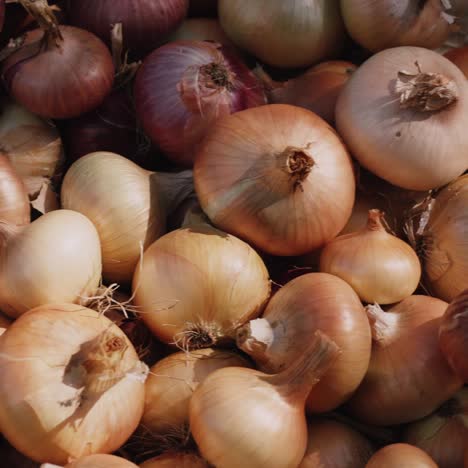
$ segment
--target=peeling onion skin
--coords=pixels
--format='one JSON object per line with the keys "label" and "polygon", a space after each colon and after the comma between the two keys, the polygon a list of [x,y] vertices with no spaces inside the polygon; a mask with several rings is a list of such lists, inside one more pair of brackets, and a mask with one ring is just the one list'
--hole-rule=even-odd
{"label": "peeling onion skin", "polygon": [[114,75],[114,67],[109,50],[96,36],[84,30],[69,26],[59,26],[60,31],[64,39],[59,46],[49,45],[42,51],[37,54],[39,45],[33,50],[28,50],[27,46],[42,39],[43,33],[39,28],[27,33],[24,44],[19,50],[8,57],[2,65],[1,74],[9,93],[22,105],[31,112],[46,118],[62,119],[76,117],[96,108],[111,91]]}
{"label": "peeling onion skin", "polygon": [[[443,186],[462,174],[468,167],[468,133],[466,129],[466,116],[468,112],[468,88],[465,76],[454,64],[436,52],[418,47],[396,47],[375,54],[357,69],[346,84],[338,99],[335,113],[337,129],[350,151],[360,164],[376,175],[392,184],[405,189],[423,191]],[[422,111],[424,99],[403,99],[403,89],[395,90],[400,71],[418,74],[417,61],[423,73],[437,73],[448,79],[446,88],[451,87],[451,97],[458,96],[455,101],[448,105],[438,102],[443,108],[432,111]],[[405,80],[404,75],[400,75],[400,80]],[[401,106],[416,106],[405,108]]]}
{"label": "peeling onion skin", "polygon": [[438,468],[437,464],[425,452],[418,448],[407,444],[398,443],[386,446],[375,453],[367,464],[365,468],[400,468],[404,467],[419,468]]}

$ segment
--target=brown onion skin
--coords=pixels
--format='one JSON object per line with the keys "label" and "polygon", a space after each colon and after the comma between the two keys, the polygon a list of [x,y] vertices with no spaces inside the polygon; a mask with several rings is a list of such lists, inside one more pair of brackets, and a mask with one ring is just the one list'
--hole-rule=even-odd
{"label": "brown onion skin", "polygon": [[131,468],[137,468],[137,465],[123,458],[108,454],[95,454],[80,458],[77,460],[67,464],[64,468]]}
{"label": "brown onion skin", "polygon": [[[154,144],[158,145],[168,158],[177,164],[192,166],[196,148],[211,128],[214,120],[224,115],[267,103],[263,90],[258,80],[242,61],[235,51],[230,47],[219,44],[200,41],[177,41],[164,45],[146,57],[136,76],[134,91],[137,115],[144,129]],[[235,78],[235,82],[230,81],[228,87],[207,82],[204,77],[193,76],[195,71],[212,64],[220,64]],[[213,103],[214,88],[218,94],[217,101]]]}
{"label": "brown onion skin", "polygon": [[186,16],[189,4],[188,0],[84,0],[70,0],[68,8],[71,24],[88,30],[100,37],[105,43],[110,43],[110,35],[111,25],[121,22],[123,27],[124,50],[129,49],[131,55],[141,58],[161,44],[166,37],[177,28]]}
{"label": "brown onion skin", "polygon": [[439,468],[436,464],[425,452],[418,448],[408,444],[399,443],[386,446],[375,453],[365,467],[366,468],[401,468],[405,467],[418,468]]}
{"label": "brown onion skin", "polygon": [[468,46],[457,48],[448,51],[443,55],[448,59],[456,65],[457,65],[468,79]]}
{"label": "brown onion skin", "polygon": [[372,445],[365,437],[355,430],[344,424],[336,421],[319,418],[309,421],[308,439],[308,443],[305,456],[298,468],[355,468],[364,467],[371,457],[375,450]]}
{"label": "brown onion skin", "polygon": [[195,453],[172,453],[170,452],[150,459],[141,464],[140,463],[140,468],[209,468],[208,463]]}
{"label": "brown onion skin", "polygon": [[442,319],[439,331],[439,346],[454,372],[467,384],[468,382],[468,361],[467,357],[468,343],[468,289],[466,289],[451,302]]}
{"label": "brown onion skin", "polygon": [[[25,35],[25,45],[6,59],[1,68],[2,78],[9,92],[19,103],[32,112],[44,117],[59,119],[76,117],[97,107],[111,90],[114,74],[114,67],[110,53],[104,44],[94,35],[86,31],[69,26],[59,26],[63,39],[59,48],[50,43],[45,50],[38,53],[39,42],[43,35],[43,31],[36,29]],[[38,45],[29,50],[26,46],[36,42]]]}

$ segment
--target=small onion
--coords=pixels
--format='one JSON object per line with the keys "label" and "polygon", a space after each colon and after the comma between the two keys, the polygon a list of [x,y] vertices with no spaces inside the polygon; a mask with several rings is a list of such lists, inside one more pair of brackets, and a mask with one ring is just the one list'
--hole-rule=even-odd
{"label": "small onion", "polygon": [[346,27],[352,38],[362,46],[374,52],[398,46],[419,46],[431,49],[439,47],[448,37],[450,30],[449,16],[443,16],[444,8],[444,1],[438,0],[428,0],[424,1],[416,0],[378,0],[341,0],[341,10]]}
{"label": "small onion", "polygon": [[308,431],[308,444],[304,458],[298,468],[322,468],[326,467],[335,468],[353,468],[364,467],[371,457],[374,452],[372,445],[365,437],[355,430],[345,424],[332,420],[315,418],[310,421]]}
{"label": "small onion", "polygon": [[439,345],[441,350],[454,372],[468,385],[468,362],[466,354],[468,347],[468,289],[460,294],[451,302],[442,319],[439,331]]}
{"label": "small onion", "polygon": [[425,281],[434,295],[448,302],[452,301],[455,297],[467,288],[468,266],[468,175],[464,175],[451,183],[426,203],[416,207],[412,216],[415,220],[410,222],[408,228],[412,242],[421,260]]}
{"label": "small onion", "polygon": [[229,44],[230,42],[225,33],[222,29],[217,19],[211,18],[191,18],[184,21],[176,31],[169,38],[170,41],[183,40],[196,40],[200,41],[207,40],[217,42],[221,44]]}
{"label": "small onion", "polygon": [[307,427],[304,411],[305,401],[312,388],[327,370],[339,353],[339,347],[323,334],[317,332],[301,356],[288,368],[279,374],[269,375],[255,370],[237,367],[227,367],[213,372],[200,384],[190,400],[190,428],[202,455],[206,460],[217,467],[228,468],[248,467],[253,468],[281,468],[298,466],[305,453],[307,442]]}
{"label": "small onion", "polygon": [[368,303],[390,304],[398,302],[411,295],[417,288],[421,275],[421,266],[415,251],[406,243],[400,239],[388,233],[382,223],[383,213],[375,209],[369,210],[367,226],[356,232],[339,236],[326,245],[320,256],[320,270],[337,276],[350,284],[362,300]]}
{"label": "small onion", "polygon": [[443,55],[456,65],[464,74],[468,79],[468,46],[464,47],[456,48],[450,50]]}
{"label": "small onion", "polygon": [[55,126],[49,121],[45,121],[13,102],[5,102],[1,108],[0,119],[0,154],[8,157],[13,167],[23,181],[30,198],[34,199],[38,194],[43,184],[58,180],[63,163],[63,151],[61,139]]}
{"label": "small onion", "polygon": [[72,165],[64,177],[61,193],[62,207],[79,212],[88,217],[96,227],[101,241],[103,265],[103,276],[107,281],[127,284],[131,282],[134,271],[141,255],[141,249],[145,249],[156,239],[165,233],[166,225],[166,218],[171,208],[175,208],[184,197],[192,191],[192,173],[188,171],[177,174],[166,174],[147,171],[120,155],[107,152],[96,152],[81,158]]}
{"label": "small onion", "polygon": [[466,447],[468,447],[468,388],[465,387],[440,407],[431,415],[419,421],[410,424],[405,430],[404,437],[404,441],[420,448],[433,458],[439,468],[456,468],[464,466],[464,452]]}
{"label": "small onion", "polygon": [[215,43],[199,41],[177,41],[165,45],[157,49],[145,59],[137,74],[134,91],[137,114],[144,129],[154,143],[174,162],[188,166],[192,165],[196,148],[216,120],[223,116],[248,108],[266,104],[262,85],[231,48]]}
{"label": "small onion", "polygon": [[140,463],[140,468],[209,468],[209,465],[198,455],[194,453],[166,453],[164,454],[150,459],[141,464]]}
{"label": "small onion", "polygon": [[267,270],[261,258],[249,245],[233,236],[225,233],[193,218],[187,226],[171,232],[158,239],[145,251],[141,267],[136,268],[133,283],[134,302],[150,330],[162,341],[176,344],[186,349],[193,349],[207,347],[235,337],[235,329],[260,314],[270,294],[270,286]]}
{"label": "small onion", "polygon": [[[75,117],[96,108],[111,90],[114,74],[114,68],[110,53],[104,44],[94,35],[84,30],[69,26],[55,26],[45,32],[37,29],[26,33],[23,45],[3,62],[1,69],[2,78],[10,94],[29,111],[44,117],[59,119]],[[34,4],[33,0],[27,0],[28,3]]]}
{"label": "small onion", "polygon": [[366,468],[400,468],[404,467],[419,468],[438,468],[437,464],[422,450],[409,444],[398,443],[386,446],[375,453],[365,467]]}
{"label": "small onion", "polygon": [[417,47],[398,47],[380,52],[369,59],[353,74],[340,95],[336,107],[336,121],[338,131],[359,163],[378,176],[397,186],[411,190],[427,190],[442,186],[464,172],[468,165],[468,152],[464,151],[468,144],[468,134],[465,120],[468,113],[468,87],[463,73],[447,59],[435,52]]}
{"label": "small onion", "polygon": [[348,403],[348,407],[355,417],[369,424],[382,425],[392,425],[415,421],[428,415],[461,388],[463,382],[454,375],[438,347],[438,332],[442,317],[447,307],[446,303],[436,298],[415,295],[408,298],[386,311],[375,305],[366,308],[370,320],[373,337],[373,346],[369,368],[362,383]]}
{"label": "small onion", "polygon": [[351,159],[346,149],[332,128],[312,112],[291,105],[273,104],[236,113],[217,122],[205,139],[197,155],[194,167],[195,188],[202,208],[216,226],[244,239],[266,252],[275,255],[300,255],[320,247],[339,233],[344,227],[351,213],[354,200],[355,182]]}
{"label": "small onion", "polygon": [[149,376],[145,385],[145,409],[140,423],[145,432],[149,432],[150,436],[172,434],[178,431],[182,434],[189,421],[189,402],[192,394],[208,375],[218,369],[230,366],[251,367],[246,359],[232,352],[208,348],[192,351],[190,353],[180,352],[172,354],[161,360],[151,367]]}
{"label": "small onion", "polygon": [[312,390],[307,402],[308,409],[314,412],[324,412],[335,408],[347,400],[360,384],[368,368],[371,350],[371,332],[367,318],[359,298],[349,285],[337,277],[323,273],[309,273],[291,281],[278,291],[268,304],[262,318],[253,321],[237,330],[237,344],[245,352],[252,356],[261,370],[269,372],[278,372],[291,366],[300,358],[314,333],[319,330],[326,334],[340,347],[342,353],[331,366],[328,372]]}
{"label": "small onion", "polygon": [[344,30],[338,0],[290,0],[286,3],[282,0],[219,0],[218,4],[220,21],[229,38],[240,47],[247,50],[264,62],[270,65],[289,68],[307,66],[338,53],[344,38]]}
{"label": "small onion", "polygon": [[[123,458],[112,455],[106,454],[95,454],[93,455],[88,455],[66,464],[63,468],[138,468],[135,464]],[[42,464],[40,468],[62,468],[57,465],[54,465],[47,463]]]}
{"label": "small onion", "polygon": [[188,8],[188,0],[117,0],[70,0],[68,10],[72,24],[88,30],[100,37],[104,42],[109,42],[111,26],[117,23],[123,23],[124,50],[130,49],[132,56],[142,57],[160,45],[167,36],[176,29],[186,16]]}
{"label": "small onion", "polygon": [[109,453],[119,448],[136,428],[142,414],[144,402],[144,383],[148,369],[138,358],[135,350],[122,331],[105,317],[92,310],[72,304],[50,304],[32,310],[17,319],[2,336],[0,343],[0,367],[2,375],[0,383],[0,430],[17,449],[30,458],[38,462],[48,462],[62,465],[67,463],[69,457],[76,458],[95,453]]}

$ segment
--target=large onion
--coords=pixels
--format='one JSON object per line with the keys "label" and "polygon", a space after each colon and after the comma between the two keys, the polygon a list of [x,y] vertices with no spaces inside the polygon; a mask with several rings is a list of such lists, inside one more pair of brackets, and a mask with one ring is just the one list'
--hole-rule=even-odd
{"label": "large onion", "polygon": [[435,52],[418,47],[398,47],[378,53],[365,62],[350,78],[338,100],[336,108],[336,120],[338,131],[359,163],[380,177],[395,185],[412,190],[427,190],[442,186],[461,174],[468,166],[468,134],[466,130],[468,110],[468,88],[465,77],[459,69],[447,59]]}
{"label": "large onion", "polygon": [[266,252],[277,255],[300,255],[321,246],[338,234],[345,225],[351,213],[354,200],[355,182],[350,158],[344,146],[329,125],[310,111],[289,105],[276,104],[243,111],[227,117],[217,123],[204,141],[196,158],[194,169],[195,187],[202,207],[213,223],[223,229],[245,239]]}

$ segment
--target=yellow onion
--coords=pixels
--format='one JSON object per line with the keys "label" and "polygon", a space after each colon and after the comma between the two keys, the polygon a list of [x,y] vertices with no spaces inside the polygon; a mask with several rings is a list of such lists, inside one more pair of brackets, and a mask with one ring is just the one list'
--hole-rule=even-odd
{"label": "yellow onion", "polygon": [[0,430],[13,446],[33,460],[64,465],[69,459],[96,453],[109,453],[119,448],[136,428],[143,412],[144,402],[144,383],[148,369],[145,364],[141,363],[133,347],[121,330],[106,318],[96,312],[81,306],[70,304],[49,304],[34,309],[18,318],[1,337],[0,344]]}
{"label": "yellow onion", "polygon": [[464,172],[468,166],[468,153],[464,150],[468,145],[468,134],[465,120],[468,113],[468,89],[465,76],[456,66],[443,56],[428,49],[407,46],[388,49],[374,55],[358,68],[348,81],[338,99],[336,106],[336,122],[338,131],[353,155],[363,167],[392,184],[406,189],[422,191],[443,186]]}
{"label": "yellow onion", "polygon": [[186,227],[170,232],[153,243],[145,252],[141,266],[136,268],[133,283],[134,302],[148,328],[163,342],[176,344],[184,349],[193,349],[207,347],[234,337],[236,328],[260,314],[270,294],[270,284],[267,270],[261,258],[248,244],[193,217],[188,219]]}
{"label": "yellow onion", "polygon": [[412,242],[419,255],[422,264],[425,282],[434,295],[449,302],[467,288],[466,278],[468,277],[468,175],[464,175],[451,183],[426,203],[416,207],[408,228]]}
{"label": "yellow onion", "polygon": [[451,17],[445,13],[444,1],[438,0],[428,0],[422,2],[418,0],[400,0],[396,2],[392,0],[341,0],[341,9],[346,28],[354,40],[364,47],[374,52],[397,46],[419,46],[431,49],[439,47],[445,41],[450,31]]}
{"label": "yellow onion", "polygon": [[232,352],[208,348],[192,351],[190,353],[180,352],[172,354],[161,360],[151,367],[149,376],[145,385],[145,407],[141,423],[142,429],[149,432],[150,436],[171,434],[179,430],[182,435],[185,431],[183,427],[188,426],[189,414],[189,402],[192,395],[198,386],[209,374],[218,369],[229,366],[250,367],[246,359]]}
{"label": "yellow onion", "polygon": [[0,310],[11,317],[17,317],[31,308],[41,305],[60,302],[86,303],[89,298],[95,295],[101,281],[101,248],[97,231],[89,219],[79,213],[67,210],[56,210],[43,215],[32,223],[21,228],[15,228],[9,225],[0,225],[0,235],[3,241],[0,251]]}
{"label": "yellow onion", "polygon": [[219,0],[218,7],[221,25],[231,40],[238,46],[247,50],[262,61],[273,66],[290,68],[310,65],[323,59],[339,53],[344,39],[344,30],[338,0],[290,0],[286,2],[279,0]]}
{"label": "yellow onion", "polygon": [[465,387],[448,400],[431,415],[419,421],[410,424],[405,430],[404,441],[420,448],[430,455],[437,464],[439,468],[456,468],[464,466],[463,462],[465,448],[468,447],[468,388]]}
{"label": "yellow onion", "polygon": [[400,468],[404,467],[425,468],[438,468],[437,464],[422,450],[409,444],[398,443],[386,446],[375,453],[365,467],[366,468]]}
{"label": "yellow onion", "polygon": [[139,468],[135,464],[123,458],[117,456],[106,454],[96,454],[92,455],[85,456],[69,463],[62,467],[48,463],[42,464],[40,468]]}
{"label": "yellow onion", "polygon": [[146,461],[140,465],[140,468],[209,468],[208,464],[204,461],[201,457],[194,453],[167,453],[160,456],[152,458]]}
{"label": "yellow onion", "polygon": [[228,44],[230,42],[220,25],[217,19],[211,18],[190,18],[185,20],[173,34],[169,38],[170,41],[183,40],[208,40],[220,43],[221,44]]}
{"label": "yellow onion", "polygon": [[92,221],[98,232],[102,247],[103,273],[104,279],[110,282],[129,283],[141,255],[141,250],[146,248],[165,232],[167,214],[192,190],[191,171],[186,171],[179,174],[166,174],[147,171],[122,156],[108,152],[95,152],[78,159],[66,173],[61,190],[61,201],[64,208],[82,213]]}
{"label": "yellow onion", "polygon": [[345,225],[351,213],[354,200],[355,182],[353,169],[348,152],[332,128],[315,114],[299,107],[281,104],[272,104],[242,111],[218,120],[200,148],[194,164],[194,179],[196,192],[203,210],[217,227],[242,238],[265,252],[275,255],[300,255],[320,247],[338,234]]}
{"label": "yellow onion", "polygon": [[310,273],[299,277],[289,282],[275,294],[267,306],[262,318],[250,322],[237,330],[237,344],[245,352],[252,356],[261,370],[268,372],[279,372],[293,365],[300,358],[315,332],[320,330],[332,339],[340,348],[342,352],[319,383],[314,386],[307,402],[308,409],[314,412],[324,412],[335,408],[347,400],[360,384],[368,368],[371,349],[371,333],[367,317],[359,298],[349,285],[337,277],[323,273]]}
{"label": "yellow onion", "polygon": [[347,405],[355,417],[369,424],[382,425],[391,425],[411,422],[427,416],[459,390],[463,382],[453,373],[438,346],[438,332],[442,317],[447,307],[446,303],[436,298],[415,295],[408,298],[384,311],[377,305],[367,306],[366,310],[370,319],[373,338],[373,344],[369,368],[363,381]]}
{"label": "yellow onion", "polygon": [[368,212],[368,221],[365,227],[356,232],[337,237],[325,246],[320,257],[320,270],[337,276],[350,284],[362,300],[369,303],[391,304],[400,301],[409,296],[417,289],[421,275],[421,266],[417,255],[410,245],[398,238],[388,233],[382,223],[383,213],[378,210],[373,209]]}
{"label": "yellow onion", "polygon": [[355,430],[348,426],[342,423],[328,419],[315,418],[310,421],[308,429],[308,443],[305,455],[301,463],[298,468],[322,468],[326,467],[341,468],[351,468],[364,467],[374,452],[372,445],[365,437]]}
{"label": "yellow onion", "polygon": [[307,442],[307,427],[304,411],[305,402],[311,389],[327,370],[339,352],[339,348],[322,333],[317,332],[301,356],[289,367],[280,373],[272,375],[265,374],[259,371],[238,367],[227,367],[211,373],[199,386],[190,400],[190,428],[202,455],[210,463],[221,468],[236,468],[240,467],[259,468],[281,468],[298,466],[305,453]]}

